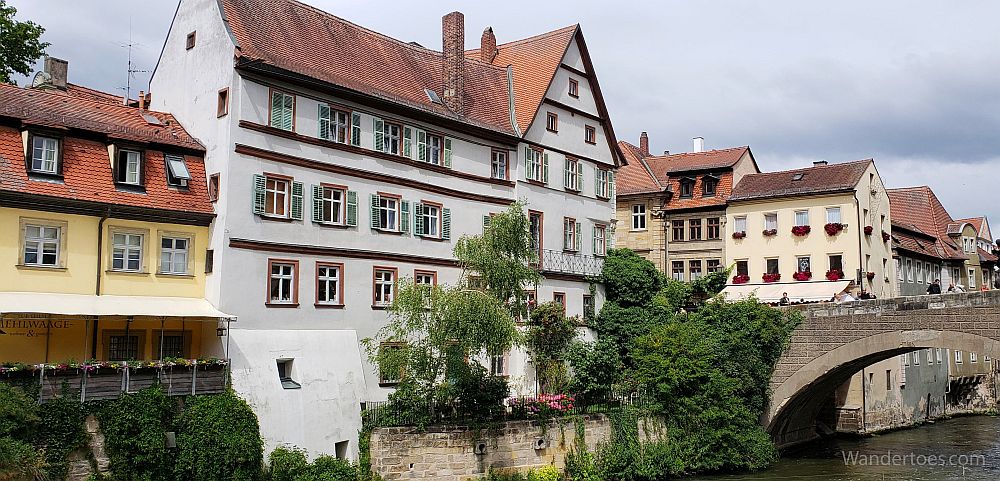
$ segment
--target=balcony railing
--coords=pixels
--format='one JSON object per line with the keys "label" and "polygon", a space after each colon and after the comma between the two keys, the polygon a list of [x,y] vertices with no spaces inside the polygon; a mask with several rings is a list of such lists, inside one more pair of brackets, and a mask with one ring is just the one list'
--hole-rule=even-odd
{"label": "balcony railing", "polygon": [[604,261],[603,257],[590,256],[559,250],[552,250],[546,249],[542,251],[541,262],[541,271],[557,273],[578,275],[596,277],[600,275],[603,268]]}

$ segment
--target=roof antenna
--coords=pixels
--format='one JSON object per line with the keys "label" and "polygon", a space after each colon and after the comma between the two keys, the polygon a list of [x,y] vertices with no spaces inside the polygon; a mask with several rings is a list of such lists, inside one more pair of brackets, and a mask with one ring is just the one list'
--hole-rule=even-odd
{"label": "roof antenna", "polygon": [[132,49],[141,45],[132,41],[132,19],[130,15],[129,20],[129,43],[120,46],[128,49],[127,62],[126,86],[120,88],[125,92],[122,104],[127,106],[130,98],[131,81],[135,78],[135,73],[148,73],[148,70],[141,70],[136,68],[132,61]]}

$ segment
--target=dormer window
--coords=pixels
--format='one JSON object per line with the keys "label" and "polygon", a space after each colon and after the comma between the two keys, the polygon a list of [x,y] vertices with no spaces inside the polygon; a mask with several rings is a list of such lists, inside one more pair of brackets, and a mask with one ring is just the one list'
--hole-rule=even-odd
{"label": "dormer window", "polygon": [[116,151],[115,174],[115,182],[121,184],[140,186],[142,185],[141,167],[142,167],[142,153],[137,150],[119,149]]}
{"label": "dormer window", "polygon": [[702,191],[703,197],[715,197],[719,180],[716,176],[707,176],[703,178],[702,185]]}
{"label": "dormer window", "polygon": [[191,176],[183,156],[175,155],[165,155],[167,184],[172,186],[181,187],[187,187],[189,181]]}
{"label": "dormer window", "polygon": [[60,171],[61,149],[61,140],[53,137],[33,135],[32,137],[29,167],[31,172],[38,173],[58,175]]}
{"label": "dormer window", "polygon": [[680,182],[680,198],[689,198],[693,196],[694,187],[695,181],[691,178],[683,178]]}

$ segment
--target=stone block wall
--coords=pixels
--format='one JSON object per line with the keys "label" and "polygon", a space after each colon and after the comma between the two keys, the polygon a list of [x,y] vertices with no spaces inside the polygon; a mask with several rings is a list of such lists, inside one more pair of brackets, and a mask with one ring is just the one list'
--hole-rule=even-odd
{"label": "stone block wall", "polygon": [[[549,465],[564,468],[566,454],[575,444],[577,425],[573,419],[551,420],[544,429],[541,423],[530,421],[509,422],[492,429],[476,430],[461,426],[432,426],[423,431],[410,427],[379,428],[372,432],[370,447],[373,470],[387,480],[433,479],[443,481],[462,481],[481,478],[490,468],[499,469],[525,470]],[[598,444],[610,438],[612,427],[609,419],[603,415],[583,416],[584,437],[589,450],[595,450]]]}

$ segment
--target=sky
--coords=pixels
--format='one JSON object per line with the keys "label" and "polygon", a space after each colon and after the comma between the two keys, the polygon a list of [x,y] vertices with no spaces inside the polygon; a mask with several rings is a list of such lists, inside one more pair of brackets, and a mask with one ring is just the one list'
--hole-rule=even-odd
{"label": "sky", "polygon": [[[835,162],[873,158],[888,187],[931,185],[954,218],[987,215],[998,224],[994,237],[1000,237],[1000,31],[1000,2],[989,0],[901,0],[816,2],[799,0],[625,1],[506,0],[502,2],[338,0],[304,0],[320,9],[396,38],[440,49],[440,16],[457,9],[465,14],[467,47],[477,48],[482,30],[491,25],[501,43],[580,23],[619,139],[637,143],[641,131],[649,132],[651,151],[690,152],[693,137],[703,136],[708,149],[750,145],[761,170],[770,171],[809,166],[814,159]],[[146,89],[177,3],[173,0],[7,0],[19,10],[17,18],[33,20],[47,29],[42,39],[52,44],[47,53],[70,61],[69,81],[119,94],[125,85],[129,42],[136,71],[131,92]]]}

